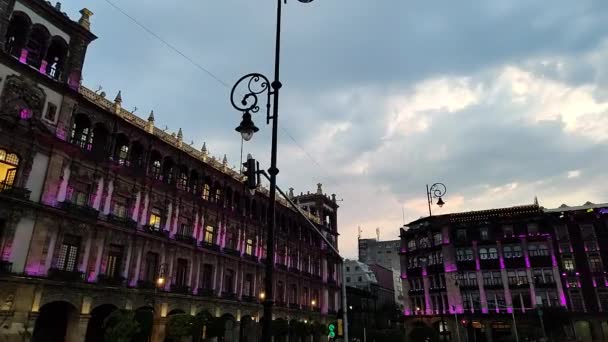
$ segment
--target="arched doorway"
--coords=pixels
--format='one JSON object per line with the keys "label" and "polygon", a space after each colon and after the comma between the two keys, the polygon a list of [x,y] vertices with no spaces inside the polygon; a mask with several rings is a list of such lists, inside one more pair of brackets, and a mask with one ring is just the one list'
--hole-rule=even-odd
{"label": "arched doorway", "polygon": [[137,334],[132,338],[132,342],[149,342],[152,331],[154,311],[151,306],[144,306],[135,310],[135,314],[134,319],[138,322],[139,326],[139,330]]}
{"label": "arched doorway", "polygon": [[257,324],[251,316],[247,315],[242,317],[240,323],[239,342],[255,342],[257,339]]}
{"label": "arched doorway", "polygon": [[54,342],[75,341],[78,333],[79,314],[77,309],[70,303],[62,301],[47,303],[41,307],[39,315],[36,320],[31,342]]}
{"label": "arched doorway", "polygon": [[105,319],[114,311],[118,308],[111,304],[105,304],[99,306],[95,308],[91,311],[91,316],[88,323],[86,335],[85,342],[105,342],[104,336],[105,332],[104,323]]}
{"label": "arched doorway", "polygon": [[223,322],[224,332],[223,337],[223,341],[226,342],[235,342],[236,338],[234,330],[235,324],[235,317],[230,314],[226,314],[221,317],[221,319]]}
{"label": "arched doorway", "polygon": [[14,12],[10,22],[7,30],[6,41],[6,51],[15,57],[20,58],[22,50],[26,43],[27,36],[31,26],[31,21],[29,17],[22,12]]}

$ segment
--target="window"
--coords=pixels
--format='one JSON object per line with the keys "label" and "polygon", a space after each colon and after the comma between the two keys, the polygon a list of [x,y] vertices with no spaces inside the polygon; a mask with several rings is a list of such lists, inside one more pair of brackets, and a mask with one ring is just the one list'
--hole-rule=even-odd
{"label": "window", "polygon": [[245,252],[248,256],[249,255],[253,256],[253,240],[251,239],[247,239],[246,242],[246,248]]}
{"label": "window", "polygon": [[176,270],[175,285],[182,287],[187,286],[188,270],[188,262],[187,260],[182,258],[178,258],[177,261]]}
{"label": "window", "polygon": [[177,187],[182,190],[187,190],[188,188],[188,178],[187,171],[181,170],[179,176],[177,184]]}
{"label": "window", "polygon": [[486,248],[480,248],[479,251],[479,255],[481,260],[487,260],[489,258],[488,251]]}
{"label": "window", "polygon": [[488,259],[498,259],[498,255],[497,248],[493,247],[492,247],[488,249]]}
{"label": "window", "polygon": [[210,188],[211,187],[207,184],[204,184],[202,197],[203,197],[204,200],[209,200]]}
{"label": "window", "polygon": [[156,282],[158,263],[158,254],[156,253],[151,252],[147,252],[145,259],[145,272],[144,279],[149,282],[154,283]]}
{"label": "window", "polygon": [[462,229],[458,229],[460,230],[457,230],[457,240],[462,241],[466,240],[467,238],[466,230]]}
{"label": "window", "polygon": [[462,261],[466,260],[465,251],[465,249],[458,249],[456,253],[457,261]]}
{"label": "window", "polygon": [[48,102],[47,109],[47,110],[44,116],[44,119],[48,120],[49,122],[53,122],[53,124],[56,120],[56,118],[57,106],[52,103]]}
{"label": "window", "polygon": [[162,218],[161,214],[161,210],[158,208],[152,208],[149,220],[149,226],[153,228],[155,230],[160,230],[161,224],[161,218]]}
{"label": "window", "polygon": [[564,270],[569,271],[574,271],[574,263],[572,259],[570,258],[564,258],[562,259],[563,265]]}
{"label": "window", "polygon": [[419,239],[418,244],[420,248],[426,248],[430,247],[429,240],[429,238],[428,237],[424,237]]}
{"label": "window", "polygon": [[204,264],[203,266],[202,277],[202,281],[201,285],[203,289],[209,290],[213,289],[213,265],[209,264]]}
{"label": "window", "polygon": [[513,246],[513,258],[517,258],[522,257],[522,250],[521,246],[517,245],[515,246]]}
{"label": "window", "polygon": [[601,272],[603,271],[600,257],[597,255],[591,255],[593,256],[589,256],[589,263],[591,272]]}
{"label": "window", "polygon": [[204,242],[208,244],[214,244],[214,227],[209,225],[205,227],[204,238]]}
{"label": "window", "polygon": [[407,244],[407,246],[408,250],[412,251],[416,250],[416,241],[414,240],[409,240]]}
{"label": "window", "polygon": [[350,267],[348,266],[346,266],[346,272],[350,272]]}
{"label": "window", "polygon": [[151,164],[151,174],[154,179],[159,180],[161,179],[161,164],[160,160],[153,160]]}
{"label": "window", "polygon": [[567,226],[565,225],[560,225],[554,227],[556,234],[556,236],[558,240],[569,240],[569,236]]}
{"label": "window", "polygon": [[559,246],[559,252],[561,253],[565,253],[572,252],[571,248],[570,243],[566,242],[567,243],[560,243]]}
{"label": "window", "polygon": [[512,258],[512,248],[509,246],[504,246],[503,249],[503,254],[504,258]]}
{"label": "window", "polygon": [[191,220],[186,218],[183,218],[181,224],[179,228],[178,235],[185,236],[192,236],[193,232],[193,227],[191,223]]}
{"label": "window", "polygon": [[467,249],[465,250],[466,260],[472,261],[474,258],[473,254],[473,250],[471,249]]}
{"label": "window", "polygon": [[248,273],[249,274],[245,274],[243,286],[243,295],[249,297],[255,296],[253,286],[253,275]]}
{"label": "window", "polygon": [[581,226],[580,224],[581,235],[583,240],[593,239],[595,238],[595,234],[593,225],[591,224],[582,224]]}
{"label": "window", "polygon": [[127,211],[126,207],[123,203],[117,202],[115,202],[113,206],[112,215],[119,218],[126,218],[127,216]]}
{"label": "window", "polygon": [[106,264],[105,276],[112,278],[117,278],[121,275],[120,273],[122,258],[122,247],[115,245],[110,245],[109,248]]}
{"label": "window", "polygon": [[224,287],[223,292],[230,294],[234,294],[234,271],[231,269],[226,269],[224,273]]}
{"label": "window", "polygon": [[358,282],[361,282],[362,281],[362,277],[360,275],[358,278]]}
{"label": "window", "polygon": [[528,225],[527,223],[528,234],[534,234],[538,233],[538,224],[534,223],[529,223]]}
{"label": "window", "polygon": [[7,186],[9,187],[13,185],[19,163],[19,159],[16,154],[10,153],[6,153],[8,152],[0,148],[0,190]]}
{"label": "window", "polygon": [[513,235],[513,226],[509,225],[506,225],[502,227],[504,237],[512,237]]}
{"label": "window", "polygon": [[570,291],[570,295],[571,307],[572,311],[579,312],[583,312],[585,311],[585,307],[583,299],[581,294],[580,291]]}
{"label": "window", "polygon": [[435,233],[433,236],[434,245],[437,246],[442,244],[442,234],[440,233]]}
{"label": "window", "polygon": [[78,254],[80,243],[81,238],[77,236],[71,235],[65,235],[58,255],[56,268],[60,270],[69,271],[73,271],[75,270],[78,257]]}
{"label": "window", "polygon": [[480,231],[480,239],[483,240],[488,240],[489,238],[489,233],[488,228],[482,228]]}
{"label": "window", "polygon": [[128,157],[129,147],[126,145],[122,145],[119,150],[118,157],[118,164],[121,165],[127,165],[128,167]]}
{"label": "window", "polygon": [[346,277],[346,282],[349,283],[350,283],[350,277]]}
{"label": "window", "polygon": [[517,272],[518,280],[518,284],[521,285],[528,284],[528,280],[527,273],[525,270],[518,270]]}

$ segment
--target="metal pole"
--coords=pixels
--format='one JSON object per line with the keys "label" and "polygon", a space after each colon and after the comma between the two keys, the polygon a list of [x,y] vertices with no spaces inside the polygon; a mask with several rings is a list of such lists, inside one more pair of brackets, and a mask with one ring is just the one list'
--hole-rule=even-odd
{"label": "metal pole", "polygon": [[457,335],[457,342],[461,342],[459,327],[458,316],[457,317],[457,313],[455,310],[455,327]]}
{"label": "metal pole", "polygon": [[517,329],[516,321],[513,308],[512,309],[511,313],[512,315],[514,331],[515,334],[516,342],[519,342],[518,330]]}
{"label": "metal pole", "polygon": [[367,342],[366,335],[366,328],[364,325],[363,330],[363,342]]}
{"label": "metal pole", "polygon": [[348,335],[348,316],[347,314],[348,308],[346,291],[345,276],[345,264],[343,260],[342,263],[342,278],[341,283],[342,293],[342,297],[343,319],[343,332],[344,342],[349,342]]}
{"label": "metal pole", "polygon": [[429,212],[429,216],[432,216],[431,207],[431,195],[430,193],[428,184],[426,185],[427,203]]}
{"label": "metal pole", "polygon": [[277,13],[276,34],[275,57],[275,71],[274,80],[271,85],[273,89],[273,118],[271,156],[271,165],[268,171],[270,175],[270,192],[269,196],[270,204],[270,221],[268,225],[267,238],[267,244],[265,289],[266,299],[264,303],[264,319],[262,333],[262,342],[271,342],[271,333],[273,297],[273,279],[274,257],[274,236],[275,220],[276,198],[276,177],[279,172],[277,165],[277,148],[279,101],[279,91],[281,84],[279,80],[280,52],[281,16],[282,4],[282,0],[277,0]]}
{"label": "metal pole", "polygon": [[543,335],[545,341],[548,341],[547,336],[545,329],[544,322],[542,315],[542,311],[538,310],[538,313],[540,321],[542,331]]}

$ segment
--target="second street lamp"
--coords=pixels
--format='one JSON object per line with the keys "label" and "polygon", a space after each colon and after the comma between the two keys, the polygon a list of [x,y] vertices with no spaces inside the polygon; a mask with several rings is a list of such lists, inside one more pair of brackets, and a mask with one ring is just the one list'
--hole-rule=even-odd
{"label": "second street lamp", "polygon": [[427,196],[427,201],[429,213],[429,216],[432,216],[432,212],[431,207],[433,203],[433,198],[439,199],[436,204],[441,208],[445,203],[442,198],[445,194],[447,190],[445,185],[442,183],[434,183],[429,187],[428,183],[426,186]]}
{"label": "second street lamp", "polygon": [[[243,113],[241,122],[236,129],[245,141],[249,141],[259,129],[253,122],[251,115],[260,111],[259,96],[266,95],[266,113],[267,125],[272,121],[271,163],[268,173],[270,177],[270,190],[269,199],[270,203],[269,214],[270,218],[267,230],[266,247],[267,252],[265,270],[265,286],[264,317],[262,331],[262,342],[271,342],[271,329],[273,298],[274,240],[276,196],[276,177],[279,172],[277,165],[277,146],[279,103],[279,91],[282,85],[280,81],[280,54],[282,5],[284,0],[277,0],[276,35],[275,52],[274,79],[271,83],[266,76],[258,73],[250,73],[240,78],[233,87],[230,94],[232,106]],[[309,3],[313,0],[298,0],[303,3]]]}

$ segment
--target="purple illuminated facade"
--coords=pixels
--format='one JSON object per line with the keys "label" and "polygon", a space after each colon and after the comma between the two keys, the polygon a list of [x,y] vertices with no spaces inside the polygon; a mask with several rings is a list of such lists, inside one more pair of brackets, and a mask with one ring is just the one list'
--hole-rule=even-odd
{"label": "purple illuminated facade", "polygon": [[[553,314],[568,315],[572,320],[573,325],[565,325],[550,333],[573,337],[589,336],[598,341],[608,337],[608,280],[605,270],[606,260],[599,247],[608,242],[601,232],[605,232],[607,219],[601,214],[602,206],[590,205],[581,209],[562,208],[547,210],[535,204],[514,207],[449,214],[422,218],[412,222],[401,229],[401,271],[406,298],[404,311],[407,323],[422,321],[438,329],[442,315],[448,326],[445,330],[446,336],[455,339],[455,327],[478,341],[490,341],[513,334],[511,313],[515,313],[520,334],[527,332],[529,336],[542,335],[538,328],[538,308],[549,316]],[[455,321],[457,316],[464,324]]]}
{"label": "purple illuminated facade", "polygon": [[[260,187],[252,194],[243,187],[243,175],[229,167],[227,159],[210,156],[205,145],[199,150],[184,142],[181,129],[174,135],[155,127],[153,113],[145,120],[122,108],[121,92],[112,101],[80,84],[87,45],[96,38],[90,31],[90,11],[83,9],[79,21],[73,21],[61,11],[60,6],[37,0],[0,1],[0,277],[0,291],[6,300],[2,310],[5,314],[1,337],[8,341],[20,340],[25,326],[35,341],[56,340],[51,336],[65,336],[66,341],[100,340],[89,336],[103,336],[102,321],[111,311],[117,309],[154,311],[151,341],[163,341],[168,318],[177,312],[195,315],[204,313],[231,321],[230,341],[255,339],[262,310],[266,230],[268,222],[268,191]],[[301,215],[281,197],[277,206],[276,223],[274,318],[323,323],[341,308],[341,264],[318,235],[308,226]],[[334,246],[338,246],[336,195],[326,195],[319,183],[315,192],[288,195]],[[239,330],[239,323],[247,321],[246,330]]]}

